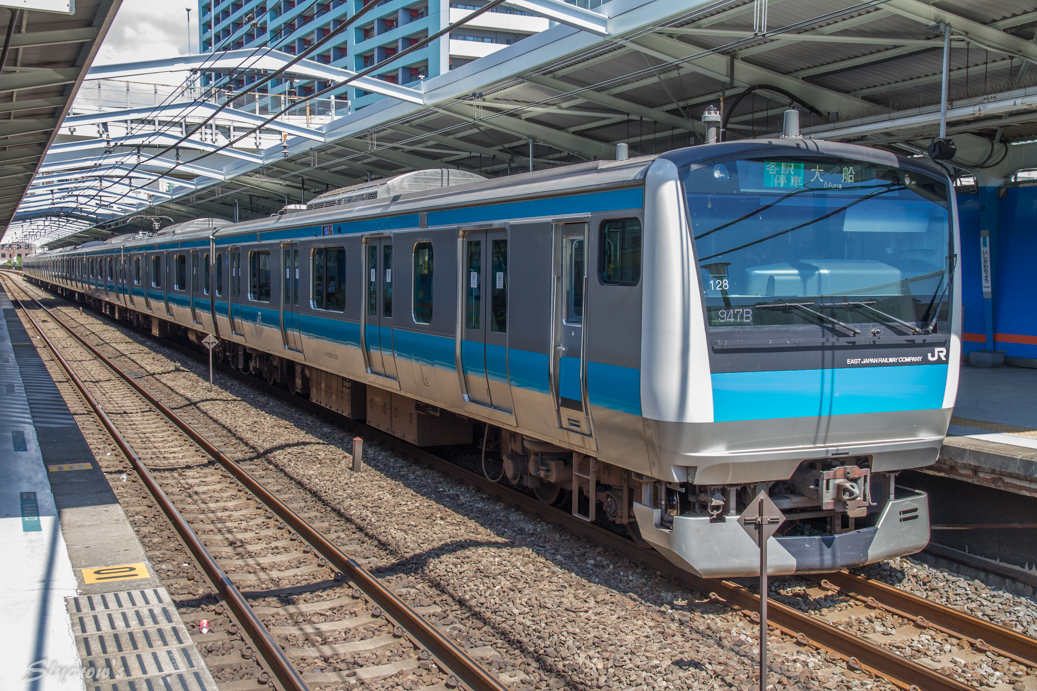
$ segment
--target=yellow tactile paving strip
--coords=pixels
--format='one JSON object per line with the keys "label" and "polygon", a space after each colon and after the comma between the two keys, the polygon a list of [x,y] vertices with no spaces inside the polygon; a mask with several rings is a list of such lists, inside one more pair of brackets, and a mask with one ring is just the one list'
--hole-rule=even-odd
{"label": "yellow tactile paving strip", "polygon": [[993,432],[1018,436],[1037,439],[1037,430],[1021,427],[964,418],[952,417],[951,424],[970,428],[987,430]]}

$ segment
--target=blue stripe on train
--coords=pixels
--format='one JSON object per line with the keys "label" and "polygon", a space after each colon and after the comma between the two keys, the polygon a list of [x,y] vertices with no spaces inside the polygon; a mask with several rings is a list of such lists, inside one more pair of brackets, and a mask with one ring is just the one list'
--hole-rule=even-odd
{"label": "blue stripe on train", "polygon": [[823,369],[765,372],[715,373],[712,377],[714,420],[718,422],[904,411],[942,409],[948,365],[937,365]]}

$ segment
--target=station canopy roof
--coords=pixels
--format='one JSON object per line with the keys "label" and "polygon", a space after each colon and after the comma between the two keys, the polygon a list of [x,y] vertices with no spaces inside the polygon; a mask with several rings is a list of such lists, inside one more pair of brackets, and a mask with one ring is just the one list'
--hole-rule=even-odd
{"label": "station canopy roof", "polygon": [[[1026,179],[1037,157],[1037,33],[1037,0],[872,0],[747,0],[708,2],[693,0],[613,0],[590,11],[553,0],[514,0],[521,9],[550,16],[557,25],[444,74],[401,86],[308,60],[266,50],[260,65],[253,51],[181,58],[177,64],[206,74],[249,69],[261,74],[285,66],[292,78],[351,84],[385,97],[358,111],[326,98],[284,104],[240,94],[192,139],[152,159],[219,107],[220,98],[71,116],[11,227],[54,248],[196,217],[248,219],[267,215],[340,187],[420,169],[455,168],[491,177],[597,159],[615,158],[616,143],[627,142],[631,156],[657,153],[703,142],[702,112],[710,104],[725,110],[725,139],[777,136],[789,105],[800,110],[803,136],[858,143],[918,156],[938,134],[946,26],[950,49],[948,134],[958,146],[951,170],[961,183],[999,184],[1006,179]],[[144,68],[119,65],[92,76],[111,80]],[[131,123],[123,136],[102,133],[99,121]],[[236,146],[218,150],[237,137]]]}
{"label": "station canopy roof", "polygon": [[[5,9],[0,12],[0,81],[0,228],[8,227],[48,149],[57,136],[59,127],[114,17],[119,0],[77,0],[74,14]],[[0,241],[7,242],[23,239],[0,233]],[[9,2],[8,6],[34,4]]]}

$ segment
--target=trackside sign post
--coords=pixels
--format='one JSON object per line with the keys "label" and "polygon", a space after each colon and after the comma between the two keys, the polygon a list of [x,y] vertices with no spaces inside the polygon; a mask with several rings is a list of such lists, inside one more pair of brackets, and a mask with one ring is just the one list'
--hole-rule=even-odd
{"label": "trackside sign post", "polygon": [[738,522],[760,548],[760,644],[760,691],[767,691],[767,610],[768,588],[767,557],[767,542],[784,522],[786,518],[765,491],[761,491],[738,518]]}
{"label": "trackside sign post", "polygon": [[213,383],[213,356],[212,351],[219,343],[219,339],[210,334],[201,342],[209,349],[209,376],[210,390],[212,389]]}

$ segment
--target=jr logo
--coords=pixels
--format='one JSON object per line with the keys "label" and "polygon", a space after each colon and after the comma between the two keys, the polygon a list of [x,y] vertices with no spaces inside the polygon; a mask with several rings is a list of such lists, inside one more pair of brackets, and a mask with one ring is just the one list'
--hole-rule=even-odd
{"label": "jr logo", "polygon": [[947,361],[947,348],[937,347],[939,348],[934,348],[934,352],[928,354],[928,360],[931,361]]}

